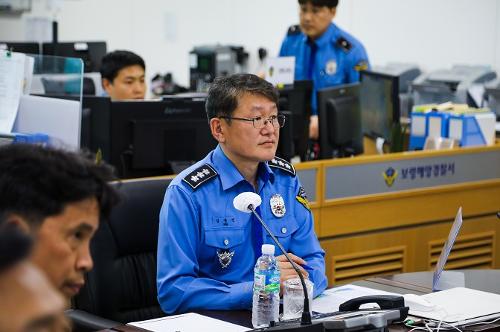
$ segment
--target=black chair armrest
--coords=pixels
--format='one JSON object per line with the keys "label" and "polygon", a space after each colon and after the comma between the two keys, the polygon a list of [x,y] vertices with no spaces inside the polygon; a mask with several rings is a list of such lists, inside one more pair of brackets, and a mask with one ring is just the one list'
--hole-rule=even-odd
{"label": "black chair armrest", "polygon": [[117,326],[123,325],[122,323],[100,317],[82,310],[73,309],[65,310],[65,315],[72,321],[73,327],[73,332],[87,332],[101,330],[106,329],[110,329]]}

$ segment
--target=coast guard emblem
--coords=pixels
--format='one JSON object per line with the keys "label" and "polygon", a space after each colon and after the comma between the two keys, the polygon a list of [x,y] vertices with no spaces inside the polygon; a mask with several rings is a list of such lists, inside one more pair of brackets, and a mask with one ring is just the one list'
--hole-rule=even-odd
{"label": "coast guard emblem", "polygon": [[390,187],[392,186],[394,182],[398,175],[397,171],[395,170],[391,167],[390,167],[383,173],[383,177],[387,186]]}
{"label": "coast guard emblem", "polygon": [[284,201],[282,196],[278,194],[275,194],[271,197],[270,202],[271,210],[274,216],[278,218],[280,218],[284,216],[286,212],[286,209]]}
{"label": "coast guard emblem", "polygon": [[230,251],[226,249],[218,249],[217,251],[217,255],[222,268],[224,269],[228,267],[230,264],[234,255],[234,251]]}

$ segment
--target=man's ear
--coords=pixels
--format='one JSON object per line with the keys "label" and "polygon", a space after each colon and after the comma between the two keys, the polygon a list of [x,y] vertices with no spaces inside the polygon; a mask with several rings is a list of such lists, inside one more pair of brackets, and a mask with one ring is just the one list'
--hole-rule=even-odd
{"label": "man's ear", "polygon": [[103,78],[102,81],[102,86],[105,91],[109,94],[109,90],[111,89],[112,84],[113,83],[106,78]]}
{"label": "man's ear", "polygon": [[219,143],[223,143],[225,142],[225,138],[224,133],[223,124],[220,118],[215,117],[211,119],[209,123],[212,135]]}
{"label": "man's ear", "polygon": [[28,234],[32,231],[30,226],[26,219],[21,216],[17,214],[11,214],[7,216],[5,223],[7,225],[13,225],[17,227],[24,232]]}
{"label": "man's ear", "polygon": [[336,15],[336,7],[334,7],[330,9],[331,19],[333,20]]}

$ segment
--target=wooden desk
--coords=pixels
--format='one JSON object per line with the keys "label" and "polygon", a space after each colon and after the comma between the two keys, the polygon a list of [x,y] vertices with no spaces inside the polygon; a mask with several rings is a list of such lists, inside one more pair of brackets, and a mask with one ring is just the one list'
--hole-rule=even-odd
{"label": "wooden desk", "polygon": [[[370,278],[353,283],[357,285],[401,294],[411,293],[418,294],[424,294],[432,292],[432,272],[414,272],[394,275]],[[463,270],[465,278],[465,287],[500,294],[500,270]],[[214,318],[251,328],[251,312],[247,310],[223,311],[206,311],[198,311],[198,313]],[[462,329],[462,331],[477,331],[500,332],[500,322],[488,325],[478,325],[471,328]],[[118,326],[110,330],[104,330],[107,331],[138,332],[144,330],[126,326]],[[401,325],[392,325],[388,328],[390,332],[405,332],[409,329]]]}

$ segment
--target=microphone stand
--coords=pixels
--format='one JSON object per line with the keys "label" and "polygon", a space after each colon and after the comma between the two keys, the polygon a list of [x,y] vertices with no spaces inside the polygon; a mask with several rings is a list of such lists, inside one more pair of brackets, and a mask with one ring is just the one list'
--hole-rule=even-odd
{"label": "microphone stand", "polygon": [[295,262],[290,258],[286,251],[275,236],[255,210],[253,204],[249,204],[248,208],[254,215],[259,221],[266,231],[271,237],[275,243],[283,253],[294,269],[297,273],[300,279],[303,288],[304,296],[304,308],[302,314],[301,321],[301,325],[311,325],[312,323],[311,315],[310,310],[308,296],[307,288],[302,273],[299,269]]}

